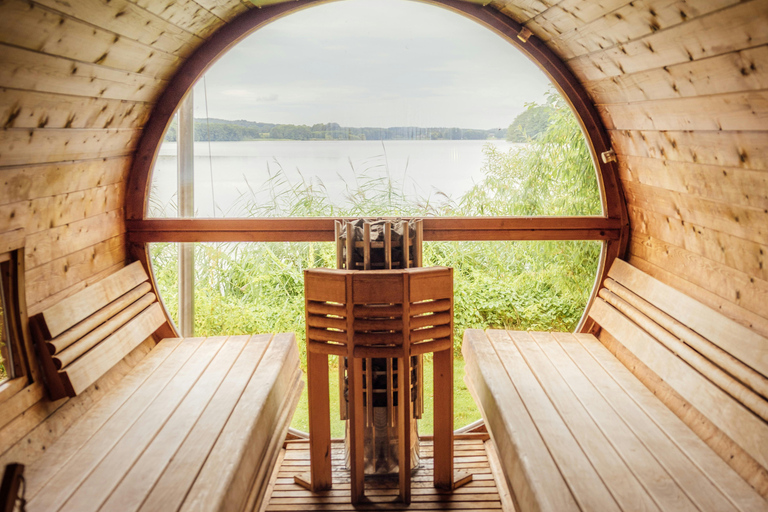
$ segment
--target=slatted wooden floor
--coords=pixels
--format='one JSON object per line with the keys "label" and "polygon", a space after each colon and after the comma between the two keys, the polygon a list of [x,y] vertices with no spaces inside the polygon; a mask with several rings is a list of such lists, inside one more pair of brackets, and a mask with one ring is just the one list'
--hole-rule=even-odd
{"label": "slatted wooden floor", "polygon": [[398,489],[396,477],[383,479],[370,477],[366,479],[366,495],[368,502],[355,508],[350,504],[349,473],[343,466],[343,443],[334,441],[332,448],[333,472],[333,490],[314,494],[293,483],[293,475],[309,472],[309,454],[307,442],[289,442],[279,461],[279,470],[273,477],[271,493],[266,507],[266,511],[302,511],[321,510],[325,511],[380,510],[396,511],[407,510],[451,510],[498,511],[502,510],[501,498],[491,468],[483,439],[456,439],[455,444],[455,469],[473,473],[473,481],[451,493],[435,489],[432,484],[432,441],[422,441],[421,450],[422,457],[420,468],[414,471],[412,481],[412,502],[409,507],[397,502]]}

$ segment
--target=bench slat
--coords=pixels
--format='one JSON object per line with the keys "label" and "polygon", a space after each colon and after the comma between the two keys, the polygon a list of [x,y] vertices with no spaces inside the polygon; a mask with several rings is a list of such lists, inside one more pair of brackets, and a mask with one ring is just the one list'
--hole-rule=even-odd
{"label": "bench slat", "polygon": [[[70,457],[40,490],[36,485],[30,489],[40,491],[28,502],[27,507],[30,512],[38,510],[44,512],[58,509],[124,434],[163,390],[198,348],[202,340],[198,339],[186,339],[179,343],[163,364],[156,369],[134,392],[131,387],[121,390],[120,397],[130,393],[124,403],[119,406],[118,410],[113,412],[111,407],[104,411],[96,409],[85,417],[87,428],[80,436],[72,427],[66,435],[72,437],[72,447],[64,452],[71,452]],[[43,457],[37,464],[47,464],[47,457]],[[111,416],[104,418],[111,411]]]}
{"label": "bench slat", "polygon": [[120,297],[84,320],[80,322],[60,335],[47,342],[47,344],[52,354],[58,354],[102,324],[106,322],[121,311],[140,298],[151,291],[151,285],[145,282]]}
{"label": "bench slat", "polygon": [[[474,399],[482,410],[485,421],[496,445],[511,486],[515,491],[516,500],[524,510],[559,511],[578,511],[579,508],[558,469],[533,420],[527,411],[519,394],[502,365],[498,364],[499,358],[491,342],[482,330],[468,329],[464,332],[463,353]],[[524,457],[518,457],[517,453],[525,453]]]}
{"label": "bench slat", "polygon": [[768,339],[671,287],[635,268],[627,262],[616,259],[607,274],[612,278],[644,299],[717,345],[724,350],[759,372],[768,378]]}
{"label": "bench slat", "polygon": [[[561,419],[553,431],[552,437],[570,432],[578,444],[573,450],[580,452],[585,459],[584,464],[591,467],[602,484],[599,488],[592,484],[581,488],[584,478],[584,469],[574,465],[573,461],[563,456],[558,465],[583,510],[606,510],[618,508],[622,510],[660,510],[592,418],[542,351],[537,341],[528,332],[508,332],[525,362],[518,365],[527,364],[530,369],[513,371],[508,368],[516,383],[523,379],[530,381],[528,386],[541,388],[542,401],[549,401]],[[596,490],[608,488],[612,499],[606,505],[607,499],[595,502],[599,497]],[[549,436],[543,435],[551,451],[555,452],[558,448],[552,445]],[[541,430],[544,418],[536,422]],[[527,403],[529,409],[533,404]],[[549,337],[548,332],[542,335]]]}
{"label": "bench slat", "polygon": [[[298,367],[298,350],[294,334],[275,334],[260,364],[222,431],[180,510],[185,511],[197,510],[204,512],[216,510],[224,512],[242,510],[257,476],[259,463],[266,456],[270,441],[278,425],[279,409],[284,406],[283,401],[292,389],[300,388],[300,371]],[[232,467],[228,473],[222,474],[222,467]]]}
{"label": "bench slat", "polygon": [[116,443],[106,454],[101,454],[102,458],[96,467],[80,485],[60,509],[61,512],[86,512],[98,509],[153,438],[155,434],[168,419],[223,345],[223,338],[206,338],[196,352],[184,365]]}
{"label": "bench slat", "polygon": [[742,405],[736,401],[675,355],[602,299],[597,298],[590,310],[590,316],[604,329],[613,335],[635,356],[671,386],[682,396],[744,449],[764,467],[768,467],[768,426]]}
{"label": "bench slat", "polygon": [[155,301],[155,297],[154,293],[147,293],[121,311],[118,312],[94,330],[68,346],[63,350],[54,356],[53,360],[56,364],[57,368],[61,369],[67,366],[128,322]]}
{"label": "bench slat", "polygon": [[[587,355],[585,350],[571,333],[531,333],[538,346],[561,376],[564,381],[597,424],[605,436],[629,467],[654,501],[663,510],[699,510],[698,504],[702,501],[721,512],[736,511],[718,491],[701,493],[699,503],[695,504],[690,494],[684,492],[677,480],[677,476],[660,462],[659,457],[637,433],[613,407],[599,391],[588,377],[596,377],[589,374],[575,362],[573,356]],[[697,469],[684,456],[681,467],[681,473],[686,474]],[[693,486],[694,495],[701,490],[702,485]],[[625,403],[631,402],[625,394],[619,398]],[[564,347],[569,347],[569,352],[564,351]],[[611,379],[603,374],[603,378]],[[704,477],[699,472],[699,478]]]}
{"label": "bench slat", "polygon": [[240,398],[252,375],[256,371],[272,335],[252,335],[238,359],[197,423],[164,469],[156,484],[148,496],[141,509],[145,511],[154,510],[162,511],[171,510],[178,510],[192,484],[234,407]]}
{"label": "bench slat", "polygon": [[[715,364],[709,359],[670,333],[632,305],[608,289],[603,289],[598,293],[601,298],[653,337],[674,354],[760,417],[768,422],[768,404],[763,397],[756,393],[742,382]],[[758,373],[753,372],[756,377],[761,378]],[[746,370],[750,370],[747,366],[742,367]],[[735,358],[736,364],[742,366]]]}
{"label": "bench slat", "polygon": [[48,331],[47,335],[48,339],[54,338],[84,319],[91,315],[148,279],[147,275],[141,263],[136,261],[111,275],[52,306],[41,313],[45,325]]}
{"label": "bench slat", "polygon": [[[647,388],[598,340],[587,334],[574,335],[586,352],[575,349],[574,344],[561,344],[603,395],[656,456],[668,468],[684,489],[688,490],[693,499],[709,505],[715,510],[722,510],[715,489],[727,496],[730,502],[743,512],[764,510],[766,505],[764,500],[735,472]],[[684,457],[691,461],[693,468],[688,470]],[[700,477],[703,473],[706,479]]]}
{"label": "bench slat", "polygon": [[101,400],[88,410],[86,414],[78,419],[57,441],[47,448],[44,464],[36,463],[27,467],[25,472],[26,490],[26,499],[30,500],[35,497],[37,493],[78,451],[110,418],[153,373],[166,359],[171,354],[180,341],[175,339],[155,348],[147,354],[135,368],[125,377],[120,382],[106,398]]}
{"label": "bench slat", "polygon": [[[655,330],[659,333],[659,327],[667,331],[660,336],[649,330],[650,333],[659,339],[665,338],[669,339],[672,334],[680,340],[672,343],[683,342],[707,359],[711,363],[716,365],[765,398],[768,398],[768,380],[758,372],[743,363],[729,353],[679,322],[609,277],[605,282],[606,290],[600,290],[601,295],[609,290],[622,300],[647,317],[643,324],[628,315],[634,321],[644,328],[652,322],[656,324]],[[711,378],[711,372],[701,371],[706,375]],[[764,419],[768,419],[767,415],[761,415]],[[750,407],[754,412],[756,407]]]}
{"label": "bench slat", "polygon": [[128,353],[154,333],[166,320],[165,316],[159,303],[154,303],[96,346],[65,368],[60,374],[66,390],[71,396],[75,396],[92,384],[102,375],[120,361]]}
{"label": "bench slat", "polygon": [[[246,345],[249,336],[233,336],[226,339],[222,347],[200,377],[194,384],[168,420],[154,436],[154,438],[107,499],[103,506],[105,510],[119,510],[126,512],[138,510],[147,495],[189,433],[197,423],[235,364]],[[187,466],[186,471],[196,472],[198,468]],[[232,411],[222,411],[226,417]]]}

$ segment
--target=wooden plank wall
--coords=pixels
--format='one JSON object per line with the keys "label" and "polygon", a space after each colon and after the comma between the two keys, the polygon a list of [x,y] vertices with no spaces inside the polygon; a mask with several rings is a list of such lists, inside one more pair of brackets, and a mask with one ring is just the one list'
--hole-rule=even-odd
{"label": "wooden plank wall", "polygon": [[768,132],[768,1],[704,0],[693,2],[671,2],[664,0],[549,1],[543,0],[497,0],[492,4],[519,20],[544,41],[570,66],[594,100],[618,154],[620,174],[631,221],[630,261],[641,269],[764,335],[768,334]]}
{"label": "wooden plank wall", "polygon": [[[123,267],[126,260],[124,201],[127,178],[136,146],[156,100],[175,71],[215,28],[249,7],[246,3],[217,1],[83,0],[64,2],[54,0],[6,0],[0,3],[0,208],[0,233],[24,227],[26,238],[25,266],[26,296],[30,316]],[[30,462],[127,371],[152,346],[146,343],[82,395],[73,400],[48,401],[39,380],[0,405],[0,464],[12,461]]]}

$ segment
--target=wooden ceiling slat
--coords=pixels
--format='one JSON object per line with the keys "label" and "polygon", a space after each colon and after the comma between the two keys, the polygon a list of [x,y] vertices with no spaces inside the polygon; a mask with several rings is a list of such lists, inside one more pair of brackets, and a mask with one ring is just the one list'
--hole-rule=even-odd
{"label": "wooden ceiling slat", "polygon": [[136,102],[146,102],[153,101],[166,85],[167,81],[141,74],[118,70],[61,57],[47,55],[31,50],[0,44],[0,87],[11,87],[24,90],[98,98],[121,99],[129,99]]}
{"label": "wooden ceiling slat", "polygon": [[207,38],[217,28],[226,22],[205,8],[200,3],[190,0],[132,0],[141,8],[190,33],[202,38]]}
{"label": "wooden ceiling slat", "polygon": [[596,80],[608,77],[654,69],[768,44],[768,30],[766,30],[765,18],[768,14],[768,6],[760,0],[752,0],[733,7],[722,12],[716,12],[676,26],[667,30],[661,30],[637,40],[574,58],[566,62],[581,80]]}
{"label": "wooden ceiling slat", "polygon": [[741,92],[690,98],[680,98],[627,103],[596,105],[608,130],[624,129],[643,130],[685,130],[768,131],[768,90]]}
{"label": "wooden ceiling slat", "polygon": [[582,0],[563,0],[529,21],[525,24],[544,41],[548,41],[553,38],[561,36],[566,36],[580,27],[596,20],[628,4],[632,0],[603,0],[599,2],[586,2]]}
{"label": "wooden ceiling slat", "polygon": [[[115,69],[145,74],[158,78],[168,78],[179,64],[179,57],[156,48],[121,37],[114,33],[77,20],[48,9],[17,0],[9,0],[0,5],[0,42],[40,52],[45,54],[61,56],[88,63],[94,63]],[[80,5],[80,2],[72,2],[68,5]]]}
{"label": "wooden ceiling slat", "polygon": [[768,67],[762,64],[768,61],[768,46],[764,45],[759,47],[651,70],[592,81],[584,82],[586,89],[597,103],[615,103],[665,99],[683,97],[693,97],[736,92],[768,89]]}
{"label": "wooden ceiling slat", "polygon": [[128,128],[137,129],[142,127],[148,119],[151,105],[139,102],[35,92],[16,89],[4,88],[0,90],[0,122],[7,128]]}
{"label": "wooden ceiling slat", "polygon": [[159,51],[178,56],[185,57],[192,53],[197,46],[203,42],[203,38],[188,32],[127,0],[82,0],[63,2],[56,0],[34,0],[39,4],[87,23],[92,27],[98,27],[115,35],[150,46]]}
{"label": "wooden ceiling slat", "polygon": [[612,130],[610,134],[617,154],[657,158],[673,161],[720,165],[758,170],[768,170],[768,145],[765,144],[766,134],[759,132],[703,131],[656,131]]}
{"label": "wooden ceiling slat", "polygon": [[641,0],[628,3],[588,23],[580,25],[565,33],[549,40],[549,44],[564,59],[571,59],[581,55],[599,51],[636,40],[657,32],[664,31],[736,4],[740,0],[711,0],[687,3],[669,2],[669,0]]}
{"label": "wooden ceiling slat", "polygon": [[547,11],[553,5],[557,3],[556,0],[517,0],[513,1],[505,0],[492,0],[491,5],[501,12],[509,16],[518,23],[524,24],[529,20],[542,13]]}
{"label": "wooden ceiling slat", "polygon": [[768,280],[768,247],[730,234],[687,222],[635,205],[629,205],[628,209],[635,233],[642,233],[701,255],[706,258],[763,280]]}

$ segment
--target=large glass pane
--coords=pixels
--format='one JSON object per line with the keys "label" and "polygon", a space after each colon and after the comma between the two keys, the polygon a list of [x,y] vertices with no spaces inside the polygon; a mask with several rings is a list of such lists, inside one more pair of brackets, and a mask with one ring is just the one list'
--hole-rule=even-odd
{"label": "large glass pane", "polygon": [[[444,9],[413,2],[386,0],[352,0],[314,7],[273,22],[244,40],[212,66],[195,89],[195,209],[197,217],[352,216],[407,215],[432,216],[462,216],[601,214],[596,176],[585,140],[568,106],[551,87],[546,76],[513,46],[482,26]],[[177,131],[175,123],[169,130],[153,172],[150,216],[176,216]]]}

